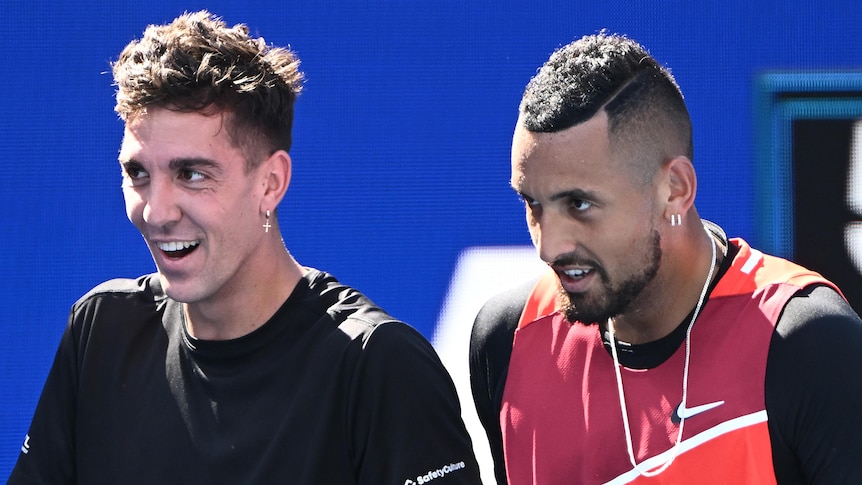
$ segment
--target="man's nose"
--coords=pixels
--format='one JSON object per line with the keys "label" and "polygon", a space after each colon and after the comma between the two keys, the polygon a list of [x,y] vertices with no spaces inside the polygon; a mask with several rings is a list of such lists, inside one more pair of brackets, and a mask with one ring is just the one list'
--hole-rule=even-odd
{"label": "man's nose", "polygon": [[571,220],[553,211],[546,210],[541,214],[541,218],[534,220],[531,229],[531,236],[541,259],[548,263],[552,263],[561,255],[567,254],[576,250],[578,237],[580,232],[576,224]]}
{"label": "man's nose", "polygon": [[177,222],[181,218],[182,213],[177,202],[176,190],[170,182],[166,181],[151,181],[149,189],[146,195],[145,206],[143,212],[143,218],[146,223],[152,226],[161,227]]}

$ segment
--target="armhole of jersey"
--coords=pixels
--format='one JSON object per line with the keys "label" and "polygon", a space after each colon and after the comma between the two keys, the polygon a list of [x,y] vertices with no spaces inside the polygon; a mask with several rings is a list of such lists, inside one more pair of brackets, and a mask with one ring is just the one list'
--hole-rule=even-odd
{"label": "armhole of jersey", "polygon": [[517,328],[520,329],[535,321],[541,317],[551,314],[559,309],[558,300],[558,290],[559,286],[556,274],[552,271],[548,271],[540,277],[534,286],[527,299],[520,317]]}
{"label": "armhole of jersey", "polygon": [[788,279],[788,283],[798,287],[801,289],[814,285],[824,285],[834,289],[846,302],[846,297],[837,285],[816,272],[809,272],[795,275]]}

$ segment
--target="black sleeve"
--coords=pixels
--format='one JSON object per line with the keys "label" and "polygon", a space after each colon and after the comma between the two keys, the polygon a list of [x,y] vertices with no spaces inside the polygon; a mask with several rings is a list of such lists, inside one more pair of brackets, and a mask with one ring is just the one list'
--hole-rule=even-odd
{"label": "black sleeve", "polygon": [[70,316],[70,322],[63,335],[34,413],[27,435],[24,439],[18,459],[8,480],[8,484],[76,484],[75,469],[75,442],[74,429],[77,394],[77,344],[80,338],[75,336]]}
{"label": "black sleeve", "polygon": [[488,438],[494,463],[494,472],[498,485],[505,485],[507,481],[504,461],[502,435],[499,422],[502,399],[512,348],[514,333],[527,299],[536,282],[533,281],[496,296],[487,302],[477,315],[472,329],[469,354],[470,380],[473,397],[479,419],[486,431]]}
{"label": "black sleeve", "polygon": [[378,325],[362,345],[361,356],[357,361],[351,393],[348,423],[354,450],[359,484],[372,485],[419,483],[479,485],[481,481],[470,438],[462,419],[458,397],[451,379],[432,347],[423,336],[405,324],[392,322]]}
{"label": "black sleeve", "polygon": [[828,286],[817,286],[803,290],[788,302],[779,320],[771,342],[767,364],[765,396],[776,476],[779,484],[862,484],[862,321],[845,300]]}

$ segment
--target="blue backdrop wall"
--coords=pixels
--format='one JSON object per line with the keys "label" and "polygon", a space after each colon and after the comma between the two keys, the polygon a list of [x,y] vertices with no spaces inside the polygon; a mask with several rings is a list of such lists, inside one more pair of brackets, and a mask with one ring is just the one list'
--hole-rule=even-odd
{"label": "blue backdrop wall", "polygon": [[160,0],[147,2],[0,0],[0,228],[0,292],[7,301],[0,328],[0,477],[6,477],[15,460],[72,302],[103,279],[148,273],[155,269],[140,236],[125,218],[116,155],[123,129],[113,109],[109,61],[149,23],[164,23],[185,10],[210,9],[231,24],[244,23],[272,44],[289,45],[300,55],[307,82],[296,111],[293,183],[279,213],[286,243],[301,263],[331,271],[431,338],[459,254],[467,247],[529,245],[520,203],[508,187],[509,145],[522,87],[554,48],[603,27],[638,39],[678,77],[695,123],[695,163],[700,179],[697,205],[702,215],[756,244],[753,117],[754,77],[765,71],[847,70],[862,67],[862,12],[857,1],[732,0],[713,2],[607,0],[603,2],[482,0],[464,1],[266,1],[249,2]]}

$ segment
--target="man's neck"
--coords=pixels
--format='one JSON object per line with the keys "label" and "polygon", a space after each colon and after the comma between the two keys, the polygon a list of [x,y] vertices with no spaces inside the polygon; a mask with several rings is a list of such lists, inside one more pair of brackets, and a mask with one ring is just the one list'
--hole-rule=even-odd
{"label": "man's neck", "polygon": [[[698,233],[694,233],[688,248],[678,247],[664,253],[673,255],[673,259],[667,259],[656,278],[629,308],[625,313],[614,318],[614,326],[617,340],[633,344],[652,342],[668,335],[698,306],[705,284],[710,284],[717,276],[722,256],[722,252],[716,247],[714,267],[712,266],[710,281],[706,281],[712,262],[713,253],[710,244],[715,245],[715,241],[701,229]],[[706,304],[706,295],[700,307]]]}
{"label": "man's neck", "polygon": [[205,301],[183,304],[189,334],[197,339],[206,340],[230,340],[249,334],[267,322],[285,302],[305,273],[305,271],[283,247],[282,250],[269,259],[267,265],[254,275],[254,279],[246,278],[224,292],[227,296],[212,298]]}

